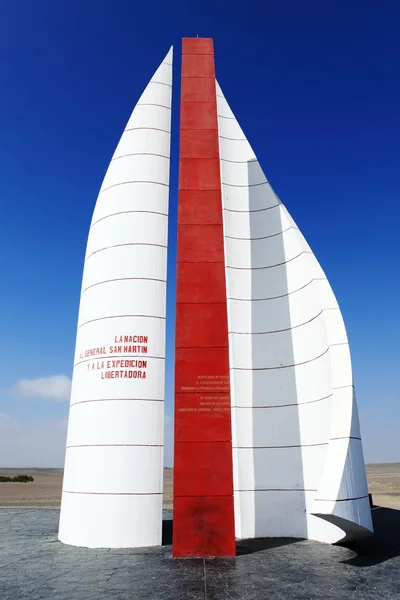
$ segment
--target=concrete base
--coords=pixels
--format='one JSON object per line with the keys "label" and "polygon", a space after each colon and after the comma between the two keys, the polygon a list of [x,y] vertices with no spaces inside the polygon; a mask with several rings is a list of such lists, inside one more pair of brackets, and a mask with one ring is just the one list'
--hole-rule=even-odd
{"label": "concrete base", "polygon": [[370,600],[400,597],[400,511],[389,509],[373,509],[375,535],[350,547],[332,546],[316,542],[287,539],[263,539],[237,542],[237,558],[225,559],[171,559],[172,511],[164,511],[164,546],[160,548],[128,550],[91,550],[66,546],[57,540],[59,510],[23,509],[0,509],[0,600],[71,600],[123,600],[127,599],[146,600],[161,598],[165,600],[262,600],[270,597],[276,600],[342,599],[351,600]]}

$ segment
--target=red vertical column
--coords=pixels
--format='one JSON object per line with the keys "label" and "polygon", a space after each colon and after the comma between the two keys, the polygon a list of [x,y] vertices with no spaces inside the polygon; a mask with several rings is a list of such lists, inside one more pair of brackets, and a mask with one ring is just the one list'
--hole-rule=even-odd
{"label": "red vertical column", "polygon": [[235,556],[235,550],[229,368],[227,316],[220,170],[213,41],[205,38],[184,38],[183,42],[182,65],[178,221],[175,395],[174,500],[173,557],[204,556]]}

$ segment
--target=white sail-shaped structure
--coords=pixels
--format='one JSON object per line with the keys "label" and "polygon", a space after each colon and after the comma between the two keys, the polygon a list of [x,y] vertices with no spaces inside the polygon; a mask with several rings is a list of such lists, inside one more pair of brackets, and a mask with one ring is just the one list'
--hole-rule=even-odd
{"label": "white sail-shaped structure", "polygon": [[321,267],[295,223],[270,186],[251,147],[217,84],[218,118],[225,249],[231,388],[235,516],[236,538],[273,537],[291,537],[308,538],[331,543],[364,535],[372,531],[371,517],[361,439],[355,400],[349,347],[342,317],[336,299]]}
{"label": "white sail-shaped structure", "polygon": [[164,393],[167,244],[171,115],[172,47],[139,100],[127,124],[107,170],[96,203],[87,244],[78,321],[59,534],[60,541],[73,545],[92,547],[131,547],[161,545],[162,511]]}

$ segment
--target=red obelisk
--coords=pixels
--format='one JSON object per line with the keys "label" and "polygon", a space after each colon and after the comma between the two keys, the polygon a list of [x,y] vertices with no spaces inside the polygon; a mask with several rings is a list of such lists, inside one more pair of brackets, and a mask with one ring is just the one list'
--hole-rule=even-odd
{"label": "red obelisk", "polygon": [[227,314],[218,130],[213,40],[205,38],[183,38],[180,120],[180,143],[178,221],[175,396],[174,497],[173,534],[173,557],[235,556],[231,422]]}

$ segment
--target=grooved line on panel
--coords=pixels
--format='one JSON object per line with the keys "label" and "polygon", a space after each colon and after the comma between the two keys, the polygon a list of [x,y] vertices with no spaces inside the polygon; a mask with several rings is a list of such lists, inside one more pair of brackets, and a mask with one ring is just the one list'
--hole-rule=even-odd
{"label": "grooved line on panel", "polygon": [[81,297],[88,289],[104,284],[117,281],[128,281],[135,280],[154,281],[159,282],[166,283],[166,280],[162,279],[153,278],[139,277],[129,277],[127,278],[119,278],[107,280],[95,283],[85,288],[81,293]]}
{"label": "grooved line on panel", "polygon": [[266,180],[266,181],[260,183],[252,184],[243,184],[245,185],[231,184],[226,182],[222,182],[222,185],[230,187],[241,188],[246,188],[244,189],[255,187],[257,187],[268,184],[270,183]]}
{"label": "grooved line on panel", "polygon": [[369,494],[359,497],[355,497],[340,499],[329,499],[315,498],[314,501],[317,502],[317,501],[322,502],[324,501],[329,502],[344,502],[348,501],[359,500],[364,499],[369,497]]}
{"label": "grooved line on panel", "polygon": [[169,134],[172,133],[168,130],[165,130],[160,128],[152,127],[135,127],[131,128],[126,128],[123,133],[127,132],[127,131],[146,130],[152,130],[161,132]]}
{"label": "grooved line on panel", "polygon": [[138,402],[164,402],[164,399],[155,399],[135,398],[102,398],[98,399],[92,399],[79,401],[71,403],[70,407],[83,404],[97,402],[133,402],[131,401]]}
{"label": "grooved line on panel", "polygon": [[111,159],[111,162],[113,162],[120,159],[131,156],[154,156],[163,158],[170,161],[170,157],[165,155],[154,153],[148,153],[144,152],[142,153],[131,153],[115,157]]}
{"label": "grooved line on panel", "polygon": [[163,495],[163,492],[147,492],[139,493],[119,492],[121,493],[115,492],[85,492],[65,490],[62,490],[63,493],[70,494],[94,495],[100,495],[123,496],[134,496],[139,495],[143,496],[156,495]]}
{"label": "grooved line on panel", "polygon": [[329,440],[330,441],[341,440],[346,439],[352,439],[361,441],[361,437],[353,436],[344,436],[340,437],[333,437],[335,438],[330,437]]}
{"label": "grooved line on panel", "polygon": [[315,492],[318,490],[314,489],[310,489],[290,488],[264,488],[260,489],[236,489],[233,491],[238,492],[263,492],[267,491],[276,492]]}
{"label": "grooved line on panel", "polygon": [[281,332],[290,331],[294,329],[299,328],[313,321],[319,317],[324,311],[324,309],[322,309],[319,313],[307,321],[298,325],[291,327],[279,330],[270,331],[262,332],[243,332],[229,331],[229,334],[242,335],[263,335],[281,333]]}
{"label": "grooved line on panel", "polygon": [[[326,281],[326,277],[318,277],[312,279],[307,283],[297,289],[282,295],[272,297],[262,298],[241,298],[227,297],[228,300],[248,302],[252,302],[265,301],[277,299],[289,296],[290,295],[302,290],[311,284],[315,281],[320,281],[318,280]],[[335,308],[329,309],[323,309],[326,310],[337,310],[336,306]]]}
{"label": "grooved line on panel", "polygon": [[238,213],[252,213],[261,212],[273,209],[277,207],[281,206],[281,203],[277,203],[279,204],[273,205],[273,206],[260,209],[248,210],[239,210],[233,209],[223,208],[224,211]]}
{"label": "grooved line on panel", "polygon": [[239,142],[247,141],[245,137],[241,138],[231,138],[220,135],[220,139],[223,139],[231,141],[241,141]]}
{"label": "grooved line on panel", "polygon": [[350,388],[348,387],[354,388],[354,384],[348,384],[350,385],[340,386],[332,388],[334,390],[332,391],[343,389]]}
{"label": "grooved line on panel", "polygon": [[274,268],[278,266],[284,265],[295,260],[299,257],[304,254],[312,254],[312,252],[310,251],[302,251],[301,253],[290,259],[281,263],[277,263],[277,264],[260,267],[236,267],[227,265],[226,267],[227,269],[242,270],[257,270]]}
{"label": "grooved line on panel", "polygon": [[225,238],[230,239],[245,241],[254,241],[259,240],[268,239],[281,235],[290,230],[295,229],[293,230],[298,230],[298,228],[294,226],[291,226],[286,229],[271,235],[252,238],[245,238],[226,235],[225,234]]}
{"label": "grooved line on panel", "polygon": [[289,365],[283,365],[274,367],[254,368],[246,368],[230,367],[231,370],[250,371],[273,370],[278,369],[289,368],[312,362],[320,358],[326,354],[329,351],[330,347],[329,345],[328,348],[321,354],[316,357],[306,361]]}
{"label": "grooved line on panel", "polygon": [[151,103],[139,103],[135,106],[150,106],[161,107],[167,109],[167,110],[171,110],[171,107],[159,104]]}
{"label": "grooved line on panel", "polygon": [[270,405],[254,406],[255,405],[247,406],[235,405],[230,408],[235,409],[252,409],[250,410],[262,409],[290,407],[297,407],[305,405],[322,401],[331,398],[333,394],[320,398],[313,400],[308,401],[299,403],[300,402],[289,404],[274,405]]}
{"label": "grooved line on panel", "polygon": [[90,229],[91,229],[98,223],[108,218],[110,218],[117,215],[125,214],[138,213],[151,214],[155,214],[168,217],[168,213],[163,213],[158,211],[140,210],[130,210],[128,211],[122,211],[108,215],[105,216],[99,219],[91,224]]}
{"label": "grooved line on panel", "polygon": [[233,446],[234,448],[239,449],[248,449],[252,450],[263,449],[285,449],[292,448],[313,447],[317,447],[324,446],[328,445],[329,442],[320,442],[322,443],[302,444],[291,445],[269,446]]}
{"label": "grooved line on panel", "polygon": [[163,444],[108,444],[78,444],[74,445],[67,445],[66,447],[67,449],[74,448],[98,447],[150,447],[163,448]]}
{"label": "grooved line on panel", "polygon": [[150,318],[166,320],[166,317],[150,315],[134,315],[130,314],[128,315],[115,315],[111,316],[101,317],[94,319],[88,321],[79,325],[77,329],[79,329],[84,326],[92,322],[109,319],[123,318],[130,317],[137,317]]}
{"label": "grooved line on panel", "polygon": [[220,159],[222,162],[226,162],[234,164],[245,164],[254,163],[258,163],[258,160],[256,159],[251,159],[244,161],[236,161],[222,158]]}
{"label": "grooved line on panel", "polygon": [[110,246],[105,247],[94,251],[85,258],[85,262],[92,256],[97,253],[100,252],[113,248],[117,247],[132,246],[152,246],[156,247],[167,248],[167,246],[162,244],[161,244],[139,242],[137,243],[129,243],[117,244]]}
{"label": "grooved line on panel", "polygon": [[164,86],[172,88],[172,85],[162,82],[156,81],[151,81],[150,83],[158,84],[160,85],[164,85]]}
{"label": "grooved line on panel", "polygon": [[135,181],[130,181],[117,183],[105,188],[101,189],[99,193],[99,195],[110,189],[115,188],[115,187],[125,185],[137,183],[147,183],[155,185],[159,185],[165,187],[169,187],[169,184],[160,182],[143,180],[133,180]]}

